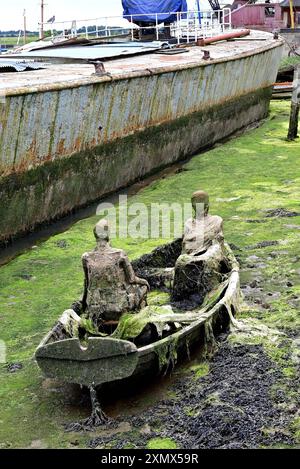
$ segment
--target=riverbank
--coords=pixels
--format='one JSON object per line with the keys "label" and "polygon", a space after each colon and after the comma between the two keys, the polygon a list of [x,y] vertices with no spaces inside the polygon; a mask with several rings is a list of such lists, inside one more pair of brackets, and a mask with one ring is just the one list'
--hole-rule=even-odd
{"label": "riverbank", "polygon": [[[191,192],[202,187],[211,195],[211,211],[224,217],[226,239],[234,245],[242,267],[242,286],[249,309],[244,311],[239,319],[245,327],[243,331],[235,331],[223,344],[211,364],[193,363],[194,369],[181,369],[177,379],[156,387],[152,392],[137,394],[132,398],[107,405],[107,412],[118,418],[117,430],[108,428],[106,436],[99,430],[90,434],[65,433],[63,425],[87,416],[90,410],[78,389],[43,379],[32,357],[36,346],[58,317],[82,292],[81,254],[94,246],[92,228],[98,218],[92,217],[78,222],[66,232],[53,237],[30,250],[0,269],[0,312],[1,328],[0,339],[6,342],[8,355],[6,364],[1,365],[0,382],[2,405],[0,411],[0,441],[2,447],[57,447],[174,445],[180,447],[208,445],[205,435],[221,425],[212,417],[222,410],[220,419],[226,418],[228,408],[230,424],[226,428],[227,436],[218,429],[219,437],[210,440],[213,447],[221,447],[234,440],[237,447],[299,445],[299,418],[295,410],[299,404],[299,387],[295,388],[298,379],[300,322],[299,317],[299,275],[300,271],[299,244],[300,212],[299,203],[299,142],[286,142],[289,113],[289,102],[272,103],[270,116],[260,127],[194,158],[175,174],[156,181],[130,198],[130,202],[188,202]],[[157,244],[157,240],[127,240],[118,240],[114,245],[126,249],[132,259],[150,250]],[[169,441],[165,442],[165,432],[175,424],[176,415],[179,423],[185,420],[186,440],[180,439],[174,428]],[[229,389],[226,394],[220,382],[220,370],[215,368],[223,365],[226,358]],[[267,414],[266,419],[251,427],[252,436],[242,431],[258,412]],[[204,429],[200,419],[205,405],[209,407],[208,428]],[[129,415],[144,409],[145,419],[139,422]],[[147,417],[154,407],[162,412],[155,411],[156,424],[148,422]],[[240,402],[247,387],[249,391],[248,402]],[[195,404],[198,414],[187,416]],[[194,427],[198,431],[197,439],[190,433]],[[265,389],[260,394],[259,379]],[[237,420],[239,431],[233,435]],[[270,415],[270,401],[275,411]],[[21,368],[9,366],[8,364],[19,364]],[[255,322],[249,325],[250,318]]]}

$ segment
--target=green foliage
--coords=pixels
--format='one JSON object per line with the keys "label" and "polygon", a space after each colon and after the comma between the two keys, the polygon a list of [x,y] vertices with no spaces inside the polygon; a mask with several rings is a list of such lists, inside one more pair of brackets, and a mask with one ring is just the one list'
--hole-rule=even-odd
{"label": "green foliage", "polygon": [[294,66],[300,63],[300,57],[296,56],[292,56],[290,57],[284,57],[281,61],[279,71],[282,70],[286,69],[287,67]]}
{"label": "green foliage", "polygon": [[[14,37],[2,36],[0,38],[0,45],[3,45],[7,46],[11,45],[15,46],[17,45],[22,46],[24,43],[24,39],[22,36],[21,38],[18,45],[18,37]],[[28,36],[26,39],[26,43],[29,43],[38,40],[38,36]]]}

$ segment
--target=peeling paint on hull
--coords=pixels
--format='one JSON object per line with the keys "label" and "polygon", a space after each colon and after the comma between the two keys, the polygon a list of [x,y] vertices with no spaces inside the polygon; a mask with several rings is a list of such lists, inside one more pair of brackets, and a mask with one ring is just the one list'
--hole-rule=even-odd
{"label": "peeling paint on hull", "polygon": [[32,229],[37,225],[54,219],[76,208],[127,185],[162,167],[184,158],[247,125],[264,117],[268,110],[271,86],[275,80],[281,54],[281,43],[259,53],[232,60],[217,61],[200,66],[171,68],[160,73],[142,73],[94,82],[59,88],[14,92],[7,96],[5,105],[0,106],[0,242]]}

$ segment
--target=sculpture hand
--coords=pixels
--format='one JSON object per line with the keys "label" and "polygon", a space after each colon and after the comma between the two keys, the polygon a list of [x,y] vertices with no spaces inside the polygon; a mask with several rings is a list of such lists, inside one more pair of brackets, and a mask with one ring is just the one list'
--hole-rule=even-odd
{"label": "sculpture hand", "polygon": [[138,283],[138,284],[147,286],[148,291],[150,291],[150,286],[147,280],[137,277],[136,278],[136,283]]}

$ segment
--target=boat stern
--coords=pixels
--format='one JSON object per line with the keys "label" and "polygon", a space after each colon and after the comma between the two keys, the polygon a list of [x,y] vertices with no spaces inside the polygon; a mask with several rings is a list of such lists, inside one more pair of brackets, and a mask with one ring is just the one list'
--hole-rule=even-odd
{"label": "boat stern", "polygon": [[138,355],[136,346],[131,342],[109,338],[94,337],[90,337],[87,342],[86,346],[83,347],[78,338],[71,338],[48,343],[42,342],[36,351],[35,357],[39,367],[47,377],[58,379],[64,382],[80,384],[88,387],[93,385],[97,386],[105,383],[119,380],[131,376],[136,368],[138,360]]}

